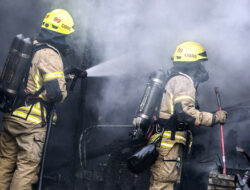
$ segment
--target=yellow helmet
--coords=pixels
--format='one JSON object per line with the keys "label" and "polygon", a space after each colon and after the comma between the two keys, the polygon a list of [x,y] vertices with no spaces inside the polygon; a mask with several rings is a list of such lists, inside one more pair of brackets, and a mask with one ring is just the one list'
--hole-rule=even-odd
{"label": "yellow helmet", "polygon": [[193,42],[184,42],[177,46],[173,56],[173,61],[174,63],[179,62],[195,62],[201,60],[206,61],[207,59],[208,61],[206,52],[204,49],[199,43]]}
{"label": "yellow helmet", "polygon": [[74,27],[74,22],[70,14],[66,10],[62,9],[56,9],[48,13],[47,14],[44,19],[42,24],[41,27],[58,33],[67,35],[72,33],[73,31],[74,33],[73,25]]}

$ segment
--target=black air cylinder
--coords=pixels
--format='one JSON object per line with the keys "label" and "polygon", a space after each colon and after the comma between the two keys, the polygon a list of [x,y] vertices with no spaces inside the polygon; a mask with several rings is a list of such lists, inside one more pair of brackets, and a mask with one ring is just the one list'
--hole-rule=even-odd
{"label": "black air cylinder", "polygon": [[[4,65],[1,76],[0,81],[0,87],[1,91],[6,92],[6,88],[11,81],[11,77],[13,76],[13,67],[18,61],[18,56],[20,52],[21,47],[21,43],[23,39],[23,35],[21,34],[17,34],[19,35],[15,36],[12,42],[11,47],[10,49]],[[15,92],[12,91],[13,95]]]}
{"label": "black air cylinder", "polygon": [[25,39],[21,41],[21,48],[19,53],[17,57],[18,61],[13,64],[13,69],[11,70],[11,74],[8,81],[9,81],[6,85],[6,91],[10,93],[14,93],[16,94],[18,92],[19,88],[24,81],[23,82],[26,70],[27,72],[30,63],[30,59],[32,48],[32,42],[30,38],[25,38]]}
{"label": "black air cylinder", "polygon": [[19,87],[24,87],[26,86],[25,81],[26,72],[28,74],[29,69],[31,62],[30,58],[32,54],[33,48],[32,40],[29,38],[24,38],[22,34],[18,34],[20,35],[15,36],[12,42],[11,47],[8,54],[0,79],[0,105],[1,103],[0,109],[1,111],[8,112],[13,108],[16,103],[16,101],[20,95],[21,88]]}

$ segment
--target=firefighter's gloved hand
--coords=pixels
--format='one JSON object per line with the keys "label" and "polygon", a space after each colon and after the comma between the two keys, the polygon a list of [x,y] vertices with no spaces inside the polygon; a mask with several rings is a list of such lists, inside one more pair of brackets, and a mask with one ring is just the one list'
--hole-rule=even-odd
{"label": "firefighter's gloved hand", "polygon": [[79,67],[69,67],[64,70],[65,75],[75,75],[75,77],[80,78],[86,78],[87,76],[87,74],[86,70],[83,69]]}
{"label": "firefighter's gloved hand", "polygon": [[70,74],[74,74],[77,78],[86,78],[87,76],[87,72],[85,70],[77,68],[74,68],[73,72]]}
{"label": "firefighter's gloved hand", "polygon": [[214,124],[220,123],[223,124],[226,122],[227,114],[227,112],[223,110],[219,110],[221,111],[217,111],[214,115]]}
{"label": "firefighter's gloved hand", "polygon": [[142,118],[140,117],[135,117],[133,120],[133,126],[135,127],[131,133],[130,132],[130,136],[131,136],[133,140],[137,140],[141,138],[143,136],[143,132],[141,128]]}
{"label": "firefighter's gloved hand", "polygon": [[134,130],[130,132],[130,136],[132,137],[133,141],[136,141],[142,139],[144,135],[143,136],[143,131],[139,128],[134,128],[136,129],[132,129]]}
{"label": "firefighter's gloved hand", "polygon": [[140,128],[142,123],[142,118],[141,117],[137,117],[133,119],[133,126],[136,128]]}

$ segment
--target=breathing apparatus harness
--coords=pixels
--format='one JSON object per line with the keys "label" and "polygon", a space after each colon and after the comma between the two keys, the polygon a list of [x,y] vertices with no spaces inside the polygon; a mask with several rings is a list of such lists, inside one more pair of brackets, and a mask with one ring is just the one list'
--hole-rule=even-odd
{"label": "breathing apparatus harness", "polygon": [[[37,91],[33,94],[30,93],[27,89],[27,84],[29,73],[30,68],[31,66],[31,62],[36,52],[40,50],[45,48],[49,48],[58,53],[55,49],[48,44],[46,43],[35,43],[37,44],[33,44],[33,50],[30,59],[30,64],[28,69],[26,73],[25,74],[24,86],[25,88],[20,90],[22,90],[25,94],[25,98],[21,99],[20,105],[16,105],[14,109],[13,107],[13,110],[23,105],[28,106],[26,105],[31,105],[29,112],[27,113],[26,120],[31,112],[33,107],[36,103],[40,102],[41,110],[42,127],[46,125],[46,119],[44,115],[44,109],[47,110],[51,109],[50,108],[50,104],[38,96],[45,90],[45,87],[43,86]],[[16,115],[15,117],[17,117]]]}
{"label": "breathing apparatus harness", "polygon": [[[130,134],[134,140],[139,140],[143,135],[145,139],[149,140],[154,133],[158,133],[162,131],[162,128],[165,128],[165,130],[180,131],[180,128],[184,130],[183,125],[179,125],[177,122],[176,114],[173,114],[168,120],[164,119],[158,118],[160,105],[161,103],[163,93],[165,93],[165,86],[170,79],[176,76],[182,75],[190,79],[193,84],[193,80],[187,75],[183,73],[179,72],[171,72],[166,79],[164,72],[160,70],[150,75],[149,80],[147,83],[142,100],[136,112],[136,115],[133,122],[135,128]],[[174,139],[175,133],[173,133],[172,141]]]}
{"label": "breathing apparatus harness", "polygon": [[49,103],[46,102],[38,96],[45,90],[44,86],[32,95],[27,89],[27,86],[29,71],[32,65],[32,60],[36,52],[40,50],[45,48],[49,48],[56,51],[53,47],[46,43],[39,43],[33,44],[33,39],[29,38],[24,38],[22,34],[19,34],[13,38],[12,44],[1,75],[0,82],[0,110],[5,113],[7,112],[16,117],[19,117],[12,114],[15,109],[22,106],[26,105],[31,105],[30,109],[27,114],[26,118],[21,118],[26,120],[31,112],[33,107],[37,102],[41,102],[41,109],[42,125],[46,125],[46,121],[44,117],[44,106],[47,110]]}
{"label": "breathing apparatus harness", "polygon": [[[176,131],[190,131],[190,126],[184,123],[180,122],[178,122],[177,116],[176,112],[174,112],[169,119],[165,119],[159,118],[157,120],[158,128],[159,128],[157,132],[162,130],[163,129],[167,131],[171,131],[171,140],[175,140],[175,137]],[[187,78],[194,84],[194,83],[191,77],[188,75],[184,73],[180,72],[172,72],[168,77],[165,84],[171,79],[176,76],[183,76]],[[199,107],[198,102],[196,97],[195,107],[197,108]],[[187,135],[190,135],[188,132]]]}
{"label": "breathing apparatus harness", "polygon": [[[168,77],[164,81],[161,89],[158,89],[158,92],[154,92],[152,89],[147,87],[144,94],[142,101],[136,114],[138,119],[140,116],[140,120],[139,127],[137,127],[131,132],[131,136],[136,138],[136,140],[141,137],[134,137],[139,135],[135,133],[140,133],[139,136],[143,135],[145,139],[149,140],[151,136],[155,133],[161,133],[162,129],[166,130],[171,131],[171,140],[175,140],[175,135],[176,131],[185,131],[190,130],[189,126],[183,123],[178,122],[176,113],[175,113],[168,119],[163,119],[158,117],[159,113],[159,108],[160,106],[163,93],[165,93],[165,89],[162,87],[166,87],[165,86],[169,80],[176,76],[183,76],[187,78],[194,84],[193,79],[188,75],[184,73],[180,72],[171,72]],[[146,98],[150,99],[147,97],[154,97],[152,98],[156,100],[154,101],[150,100],[152,101],[145,100]],[[199,107],[198,102],[196,97],[196,101],[195,106],[197,108]],[[139,131],[139,128],[141,128],[142,132]],[[150,85],[150,82],[146,83]],[[150,104],[152,105],[147,105]],[[150,108],[151,110],[148,109]]]}
{"label": "breathing apparatus harness", "polygon": [[[135,142],[142,141],[146,141],[147,145],[128,158],[127,163],[128,168],[134,173],[138,174],[143,171],[154,163],[158,157],[158,153],[156,147],[160,145],[165,131],[171,131],[171,140],[175,140],[175,136],[177,131],[186,131],[186,139],[190,149],[192,137],[189,126],[183,123],[178,122],[176,113],[172,114],[171,119],[164,119],[158,118],[159,113],[159,109],[161,102],[163,93],[165,93],[165,86],[169,80],[176,76],[182,76],[186,77],[193,82],[192,78],[186,74],[181,72],[173,72],[165,79],[164,75],[161,72],[163,71],[157,71],[153,76],[151,76],[148,83],[141,102],[139,108],[136,113],[136,118],[135,116],[134,121],[135,128],[131,133],[132,138]],[[156,133],[160,134],[151,141],[151,136]]]}

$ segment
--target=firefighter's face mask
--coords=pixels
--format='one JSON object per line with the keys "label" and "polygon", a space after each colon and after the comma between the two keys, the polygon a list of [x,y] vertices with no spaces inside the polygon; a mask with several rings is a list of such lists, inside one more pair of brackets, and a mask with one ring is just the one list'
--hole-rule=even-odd
{"label": "firefighter's face mask", "polygon": [[200,63],[197,71],[196,76],[197,81],[201,83],[207,81],[209,78],[209,74],[205,68],[206,67],[202,64],[204,63]]}
{"label": "firefighter's face mask", "polygon": [[65,46],[62,51],[62,53],[61,51],[62,55],[66,57],[66,56],[70,56],[70,55],[74,54],[74,48],[72,48],[76,45],[74,44],[75,42],[74,36],[70,35],[69,35],[65,37]]}

